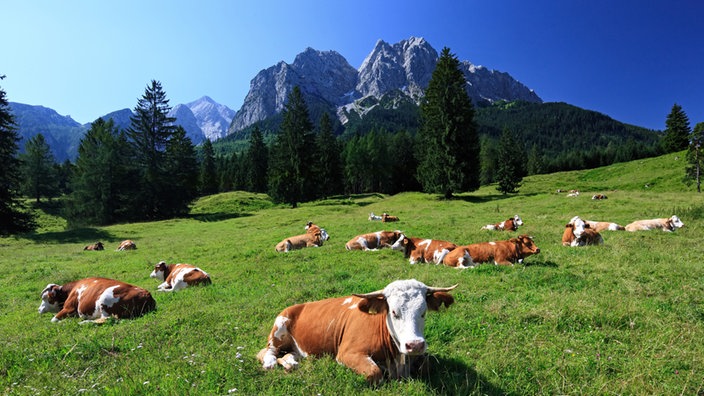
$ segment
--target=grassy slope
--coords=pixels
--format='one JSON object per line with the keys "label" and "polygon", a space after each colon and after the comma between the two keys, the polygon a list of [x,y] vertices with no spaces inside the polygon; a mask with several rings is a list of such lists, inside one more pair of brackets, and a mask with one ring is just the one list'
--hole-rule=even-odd
{"label": "grassy slope", "polygon": [[[101,394],[391,394],[698,394],[704,385],[704,270],[701,265],[704,199],[680,184],[683,162],[672,155],[599,169],[526,178],[520,195],[501,197],[491,186],[446,202],[425,194],[369,195],[305,204],[294,210],[271,205],[264,196],[232,192],[202,199],[193,209],[193,218],[68,231],[63,231],[61,218],[47,215],[41,218],[46,227],[34,236],[0,239],[0,390],[6,394],[96,393]],[[297,373],[263,372],[254,356],[263,346],[276,314],[288,304],[376,290],[393,280],[412,277],[434,286],[460,285],[455,291],[456,305],[427,317],[426,334],[436,364],[432,376],[369,388],[362,378],[328,358],[305,360]],[[402,222],[393,225],[412,235],[465,243],[508,238],[509,234],[480,231],[480,226],[520,214],[526,223],[520,231],[533,235],[543,252],[514,267],[483,266],[465,272],[435,265],[409,265],[397,251],[345,252],[344,243],[355,235],[384,228],[381,224],[367,221],[368,212],[397,214]],[[53,325],[49,316],[38,316],[39,293],[45,285],[96,275],[118,278],[152,290],[159,309],[143,318],[98,326],[80,326],[75,318]],[[573,215],[625,224],[636,219],[669,216],[676,212],[687,225],[676,232],[604,232],[605,246],[567,249],[559,244],[563,226]],[[214,285],[170,294],[154,292],[158,282],[148,277],[152,265],[160,260],[194,263],[212,274]],[[306,220],[314,220],[332,235],[326,246],[283,254],[274,253],[274,245],[286,236],[302,233]],[[114,252],[119,240],[134,239],[140,249],[130,252]],[[83,252],[83,245],[101,240],[109,249],[103,252]],[[575,199],[554,192],[558,188],[583,190],[583,195]],[[597,202],[588,199],[595,192],[607,193],[609,200]]]}

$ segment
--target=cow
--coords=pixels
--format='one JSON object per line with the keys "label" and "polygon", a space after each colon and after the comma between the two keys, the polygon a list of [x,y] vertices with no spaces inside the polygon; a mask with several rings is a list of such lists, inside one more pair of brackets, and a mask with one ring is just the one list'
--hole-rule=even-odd
{"label": "cow", "polygon": [[672,232],[679,228],[684,227],[684,223],[675,214],[669,218],[659,218],[647,220],[639,220],[631,223],[625,226],[625,230],[633,232],[636,231],[644,230],[661,229],[666,232]]}
{"label": "cow", "polygon": [[496,241],[479,243],[460,246],[447,254],[444,258],[443,263],[451,267],[468,268],[472,268],[481,263],[492,262],[496,265],[512,265],[517,262],[522,263],[525,257],[540,253],[540,248],[536,246],[531,236],[525,235],[521,235],[517,237],[502,241]]}
{"label": "cow", "polygon": [[212,283],[209,275],[201,269],[189,264],[168,264],[164,261],[160,261],[155,267],[149,277],[164,281],[157,288],[158,291],[162,291],[171,292],[180,290],[189,286],[200,285],[208,285]]}
{"label": "cow", "polygon": [[133,250],[137,249],[136,244],[131,240],[126,240],[122,242],[121,242],[117,249],[116,250],[118,251]]}
{"label": "cow", "polygon": [[579,190],[570,190],[570,192],[565,196],[568,197],[578,197],[580,194]]}
{"label": "cow", "polygon": [[382,220],[382,216],[376,215],[372,212],[370,212],[368,219],[370,221],[380,221]]}
{"label": "cow", "polygon": [[394,231],[378,231],[373,233],[369,233],[356,236],[346,243],[345,248],[348,250],[375,250],[387,247],[391,247],[399,238],[402,233],[398,230]]}
{"label": "cow", "polygon": [[399,218],[397,216],[393,216],[386,214],[388,213],[383,213],[381,217],[382,217],[381,221],[384,222],[394,222],[399,221]]}
{"label": "cow", "polygon": [[258,353],[257,357],[265,369],[273,369],[279,364],[289,371],[297,367],[300,357],[331,355],[340,363],[363,375],[369,383],[378,384],[386,373],[392,380],[410,375],[412,360],[422,359],[427,349],[427,344],[424,337],[425,315],[428,309],[437,311],[443,304],[448,308],[455,300],[448,292],[458,285],[444,288],[429,287],[416,279],[391,281],[384,289],[370,293],[334,298],[294,305],[284,309],[277,317],[268,338],[267,346]]}
{"label": "cow", "polygon": [[626,228],[616,223],[610,222],[594,221],[588,220],[584,220],[585,223],[588,224],[591,229],[597,232],[606,231],[604,230],[615,231],[624,230]]}
{"label": "cow", "polygon": [[445,255],[457,247],[457,245],[448,241],[429,239],[407,237],[402,233],[395,243],[390,247],[394,250],[403,251],[404,257],[409,258],[410,264],[423,263],[423,262],[441,264]]}
{"label": "cow", "polygon": [[98,241],[93,244],[85,246],[83,250],[94,251],[100,251],[104,250],[104,244],[103,246],[102,242]]}
{"label": "cow", "polygon": [[318,247],[323,245],[324,241],[328,240],[329,236],[325,230],[310,222],[306,226],[306,233],[301,235],[293,236],[285,239],[276,245],[275,250],[278,252],[286,252],[307,247]]}
{"label": "cow", "polygon": [[112,317],[120,319],[137,317],[156,309],[156,302],[147,290],[127,283],[112,279],[96,277],[91,277],[67,283],[63,285],[51,284],[47,285],[41,293],[41,303],[39,309],[40,314],[48,312],[57,312],[51,321],[56,322],[70,316],[77,316],[85,320],[80,323],[101,323]]}
{"label": "cow", "polygon": [[606,195],[602,194],[596,194],[592,196],[592,200],[604,200],[609,198]]}
{"label": "cow", "polygon": [[575,216],[566,224],[562,239],[562,245],[573,247],[591,245],[598,245],[604,243],[603,237],[596,231],[590,228],[590,225],[582,220],[579,216]]}
{"label": "cow", "polygon": [[487,230],[510,231],[516,231],[519,226],[523,225],[523,222],[520,216],[516,214],[513,218],[510,218],[504,221],[499,223],[486,225],[481,228],[481,230]]}

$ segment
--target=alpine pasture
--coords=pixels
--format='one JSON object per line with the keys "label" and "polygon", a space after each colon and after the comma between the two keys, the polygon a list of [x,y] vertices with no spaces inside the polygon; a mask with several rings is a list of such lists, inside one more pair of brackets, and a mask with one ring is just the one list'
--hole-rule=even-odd
{"label": "alpine pasture", "polygon": [[[0,391],[4,394],[68,394],[339,395],[343,394],[416,395],[540,395],[654,395],[701,395],[704,390],[704,247],[702,243],[704,198],[680,182],[684,166],[681,153],[590,170],[527,177],[518,195],[501,196],[492,185],[447,201],[428,194],[406,193],[390,196],[374,194],[335,198],[301,205],[296,209],[273,205],[265,195],[234,192],[204,198],[194,204],[190,218],[66,231],[59,215],[41,212],[41,227],[35,234],[0,239]],[[280,310],[297,303],[378,290],[394,280],[412,278],[439,287],[460,284],[452,293],[456,304],[427,315],[425,333],[432,366],[429,375],[372,386],[330,357],[303,359],[300,369],[286,374],[282,368],[265,372],[256,358]],[[506,239],[519,234],[531,234],[542,252],[514,266],[485,265],[465,270],[426,264],[410,265],[397,250],[346,251],[344,245],[352,236],[383,229],[399,229],[412,236],[449,240],[459,244]],[[92,276],[111,277],[148,289],[157,301],[157,310],[134,320],[109,321],[101,325],[79,325],[77,317],[51,324],[51,314],[39,315],[40,291],[49,283],[61,283]],[[675,215],[687,225],[674,233],[603,231],[604,246],[562,247],[560,240],[564,226],[573,216],[625,225],[634,220]],[[213,284],[164,294],[155,290],[160,282],[149,277],[154,265],[160,261],[194,264],[210,274]],[[273,247],[287,236],[302,234],[309,219],[327,230],[331,238],[322,247],[277,254]],[[482,226],[507,219],[519,213],[525,223],[516,233],[480,230]],[[370,212],[396,214],[402,221],[384,224],[367,220]],[[136,241],[137,251],[114,251],[124,238]],[[102,240],[106,251],[83,251],[83,246]],[[581,196],[568,198],[556,189],[580,189]],[[607,194],[607,200],[591,201],[593,193]]]}

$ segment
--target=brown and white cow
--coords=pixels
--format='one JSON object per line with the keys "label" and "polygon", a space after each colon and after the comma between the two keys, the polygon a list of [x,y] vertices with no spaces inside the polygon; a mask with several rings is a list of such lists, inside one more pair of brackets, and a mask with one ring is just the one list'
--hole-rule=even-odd
{"label": "brown and white cow", "polygon": [[180,290],[189,286],[200,285],[207,285],[211,284],[211,278],[207,273],[199,268],[189,264],[168,264],[164,261],[160,261],[155,267],[149,277],[164,281],[157,288],[158,291],[162,291],[171,292]]}
{"label": "brown and white cow", "polygon": [[398,230],[394,231],[378,231],[373,233],[369,233],[356,236],[346,243],[345,248],[348,250],[375,250],[387,247],[391,247],[399,238],[402,233]]}
{"label": "brown and white cow", "polygon": [[421,358],[428,348],[424,337],[425,315],[427,310],[437,310],[444,304],[447,308],[455,301],[448,292],[457,286],[442,288],[429,287],[415,279],[394,281],[381,290],[376,292],[328,299],[291,306],[283,310],[277,317],[268,338],[267,346],[256,355],[265,369],[274,369],[279,363],[288,371],[297,367],[300,357],[331,355],[340,363],[365,376],[369,383],[379,383],[386,373],[392,379],[409,376],[414,358]]}
{"label": "brown and white cow", "polygon": [[56,322],[70,316],[77,316],[85,320],[80,323],[93,322],[101,323],[110,317],[121,318],[134,318],[156,309],[156,302],[147,290],[121,281],[105,278],[93,277],[71,282],[62,285],[50,284],[45,287],[41,294],[41,303],[39,309],[40,314],[48,312],[57,312],[51,321]]}
{"label": "brown and white cow", "polygon": [[384,222],[394,222],[399,221],[399,217],[390,215],[386,214],[388,213],[383,213],[381,217],[381,221]]}
{"label": "brown and white cow", "polygon": [[306,226],[306,233],[301,235],[293,236],[285,239],[276,245],[275,250],[278,252],[286,252],[307,247],[318,247],[323,245],[324,241],[328,240],[329,236],[325,230],[310,222]]}
{"label": "brown and white cow", "polygon": [[626,228],[616,223],[610,222],[595,221],[587,220],[583,221],[588,224],[591,229],[597,232],[606,231],[604,230],[615,231],[624,230]]}
{"label": "brown and white cow", "polygon": [[684,223],[680,220],[678,216],[674,215],[669,218],[659,218],[647,220],[641,220],[633,222],[625,226],[625,230],[633,232],[634,231],[648,230],[657,229],[662,229],[663,231],[670,232],[674,231],[679,228],[684,227]]}
{"label": "brown and white cow", "polygon": [[523,222],[520,216],[516,214],[513,218],[510,218],[502,222],[494,224],[490,224],[482,227],[481,230],[487,230],[510,231],[516,231],[519,226],[523,225]]}
{"label": "brown and white cow", "polygon": [[464,268],[473,267],[480,263],[493,262],[497,265],[512,265],[517,262],[522,263],[525,258],[532,255],[540,253],[540,249],[535,244],[531,236],[525,235],[522,235],[508,240],[478,243],[458,247],[449,253],[444,258],[443,263],[448,266]]}
{"label": "brown and white cow", "polygon": [[382,216],[376,215],[372,212],[370,212],[368,219],[370,221],[380,221],[382,220]]}
{"label": "brown and white cow", "polygon": [[104,245],[102,244],[103,243],[99,241],[95,243],[90,245],[85,246],[83,250],[96,251],[100,251],[104,250]]}
{"label": "brown and white cow", "polygon": [[116,250],[118,251],[133,250],[137,249],[136,244],[131,240],[124,240],[124,241],[120,243],[120,244]]}
{"label": "brown and white cow", "polygon": [[409,258],[410,264],[423,263],[423,262],[441,264],[445,255],[457,247],[457,245],[448,241],[430,239],[406,237],[404,234],[401,234],[396,242],[392,245],[392,249],[404,252],[404,257]]}
{"label": "brown and white cow", "polygon": [[592,200],[604,200],[609,198],[606,195],[602,194],[595,194],[592,196]]}
{"label": "brown and white cow", "polygon": [[590,245],[598,245],[604,243],[603,237],[595,230],[591,229],[590,225],[582,220],[579,216],[575,216],[566,224],[564,232],[563,231],[562,242],[563,246],[569,246],[574,247]]}

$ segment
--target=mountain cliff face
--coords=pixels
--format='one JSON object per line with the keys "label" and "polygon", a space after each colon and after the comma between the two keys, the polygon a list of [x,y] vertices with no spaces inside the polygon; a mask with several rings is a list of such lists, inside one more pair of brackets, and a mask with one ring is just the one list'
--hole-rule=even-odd
{"label": "mountain cliff face", "polygon": [[[205,138],[212,140],[216,140],[226,135],[229,126],[235,115],[235,111],[222,104],[216,102],[208,96],[205,96],[195,101],[185,104],[191,111],[197,122],[197,124]],[[193,140],[194,144],[200,143]]]}
{"label": "mountain cliff face", "polygon": [[[278,114],[283,110],[286,98],[294,86],[299,86],[309,107],[324,106],[330,111],[335,111],[344,124],[348,113],[355,112],[362,116],[364,105],[357,106],[369,98],[379,99],[398,90],[418,103],[422,98],[430,80],[439,56],[437,51],[423,38],[412,37],[392,45],[380,39],[358,70],[354,70],[341,55],[333,51],[317,51],[309,48],[297,56],[291,65],[283,62],[262,71],[251,81],[250,89],[242,107],[238,112],[228,130],[228,135],[237,132],[256,122],[261,121]],[[476,66],[467,61],[462,61],[460,67],[467,81],[467,92],[475,104],[490,103],[501,100],[511,101],[520,100],[536,103],[543,103],[539,96],[507,73],[491,70],[481,66]]]}
{"label": "mountain cliff face", "polygon": [[37,106],[18,103],[13,102],[9,102],[9,106],[13,114],[21,140],[17,143],[20,149],[20,153],[24,152],[26,142],[31,138],[41,133],[49,146],[56,161],[59,162],[74,158],[81,138],[85,132],[84,127],[69,116],[63,116],[58,114],[55,110],[41,106]]}

